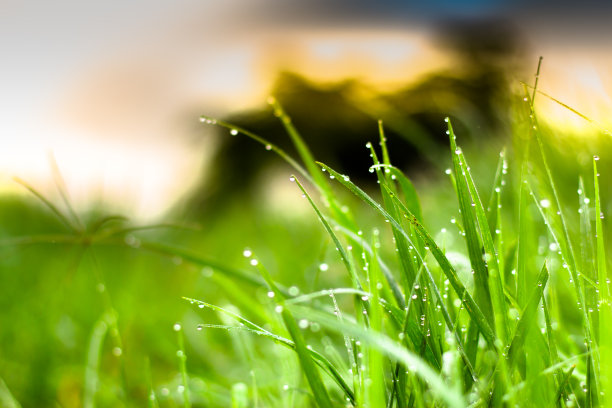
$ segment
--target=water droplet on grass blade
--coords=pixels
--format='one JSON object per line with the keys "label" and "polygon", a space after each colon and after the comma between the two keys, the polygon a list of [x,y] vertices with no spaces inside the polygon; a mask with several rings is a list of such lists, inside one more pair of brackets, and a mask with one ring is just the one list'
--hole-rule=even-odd
{"label": "water droplet on grass blade", "polygon": [[231,129],[230,132],[231,135],[234,136],[238,135],[238,133],[239,133],[237,129]]}
{"label": "water droplet on grass blade", "polygon": [[329,268],[328,264],[324,263],[321,263],[319,266],[319,270],[324,272],[328,270]]}
{"label": "water droplet on grass blade", "polygon": [[542,199],[540,202],[541,207],[544,208],[549,208],[551,204],[550,200],[546,199]]}
{"label": "water droplet on grass blade", "polygon": [[181,330],[182,327],[180,323],[175,323],[173,326],[173,330],[177,332]]}

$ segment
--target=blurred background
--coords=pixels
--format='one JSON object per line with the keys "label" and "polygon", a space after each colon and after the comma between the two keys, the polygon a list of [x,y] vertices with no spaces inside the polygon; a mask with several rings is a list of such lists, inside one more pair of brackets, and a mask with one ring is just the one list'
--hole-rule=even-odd
{"label": "blurred background", "polygon": [[[196,324],[204,321],[180,297],[189,296],[224,305],[230,303],[255,309],[266,300],[266,293],[244,285],[253,297],[241,296],[236,283],[189,257],[193,253],[238,269],[250,267],[242,254],[244,247],[252,249],[282,283],[298,286],[305,292],[322,287],[342,286],[344,277],[333,273],[339,264],[334,251],[309,208],[288,178],[293,170],[261,145],[220,127],[201,123],[202,114],[237,124],[294,153],[281,124],[266,101],[271,94],[280,101],[317,158],[332,165],[366,188],[373,183],[365,142],[378,139],[377,119],[384,120],[392,160],[412,177],[421,195],[425,219],[432,232],[451,227],[450,219],[457,215],[454,195],[444,171],[450,163],[443,118],[450,115],[478,182],[489,188],[500,148],[520,143],[514,103],[522,99],[523,83],[533,84],[539,55],[544,57],[538,88],[591,118],[592,123],[540,94],[536,103],[554,159],[550,161],[564,196],[576,201],[577,174],[589,175],[591,156],[599,153],[601,174],[610,169],[610,136],[601,130],[611,127],[612,55],[609,22],[612,5],[598,2],[454,1],[277,0],[167,1],[44,2],[0,0],[0,241],[0,405],[6,404],[8,388],[24,407],[75,407],[84,405],[86,369],[104,321],[110,334],[100,347],[98,402],[100,406],[140,406],[146,397],[149,371],[156,389],[170,407],[180,404],[174,322],[184,322],[191,387],[201,395],[195,406],[228,406],[231,384],[251,381],[224,333],[196,332]],[[117,245],[95,246],[72,236],[72,227],[102,232]],[[62,221],[13,178],[20,178],[51,200],[68,219]],[[131,230],[115,214],[126,216],[136,225],[174,223],[182,228]],[[610,185],[602,180],[605,213],[611,212]],[[272,374],[257,377],[264,387],[279,380]],[[376,221],[363,216],[364,230]],[[250,362],[252,370],[269,364]],[[264,355],[271,345],[257,345]],[[452,248],[450,233],[442,239]]]}
{"label": "blurred background", "polygon": [[[496,94],[504,85],[527,81],[532,84],[538,56],[545,56],[541,89],[570,104],[593,119],[606,123],[609,119],[612,62],[607,24],[611,6],[598,2],[569,2],[451,1],[417,2],[318,1],[232,0],[217,2],[181,0],[176,2],[108,2],[93,4],[65,0],[48,4],[37,2],[4,0],[0,12],[0,49],[2,56],[0,127],[0,188],[4,191],[20,190],[11,179],[16,175],[47,191],[53,186],[49,155],[54,155],[73,200],[82,207],[99,201],[147,221],[160,216],[197,184],[203,186],[210,170],[209,163],[226,141],[198,123],[200,113],[216,117],[266,111],[265,98],[272,93],[310,103],[299,95],[302,91],[344,98],[343,118],[334,122],[340,130],[351,120],[348,104],[377,119],[388,104],[402,115],[410,114],[421,125],[428,112],[451,114],[459,107],[483,125],[504,102]],[[557,105],[547,104],[547,117],[563,128],[584,126],[584,122]],[[373,100],[381,94],[393,98],[374,109]],[[293,102],[287,101],[289,114],[305,115]]]}

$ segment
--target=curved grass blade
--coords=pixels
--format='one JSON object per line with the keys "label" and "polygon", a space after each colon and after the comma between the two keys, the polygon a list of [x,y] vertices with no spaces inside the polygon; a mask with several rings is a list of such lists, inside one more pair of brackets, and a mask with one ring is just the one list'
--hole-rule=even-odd
{"label": "curved grass blade", "polygon": [[257,263],[257,268],[268,285],[272,293],[272,297],[276,299],[277,305],[281,307],[281,318],[295,345],[295,350],[297,354],[304,374],[310,387],[315,401],[320,408],[332,408],[332,403],[326,388],[322,380],[319,372],[315,366],[314,361],[300,329],[291,312],[285,306],[284,300],[285,296],[279,291],[266,268],[261,263]]}
{"label": "curved grass blade", "polygon": [[512,340],[508,348],[508,359],[510,367],[514,364],[518,352],[522,350],[527,334],[527,332],[532,326],[537,314],[537,309],[542,297],[549,275],[548,269],[545,263],[538,277],[536,287],[532,293],[519,321]]}
{"label": "curved grass blade", "polygon": [[340,322],[329,314],[298,306],[293,304],[291,307],[297,313],[317,322],[330,330],[340,333],[345,333],[375,348],[393,360],[401,363],[410,371],[418,376],[429,385],[431,391],[434,396],[441,399],[450,407],[465,407],[465,402],[463,396],[456,390],[448,386],[438,374],[427,364],[419,357],[406,349],[382,333],[373,331],[345,321]]}
{"label": "curved grass blade", "polygon": [[[477,197],[471,196],[467,181],[468,177],[467,168],[461,149],[456,144],[456,137],[454,133],[450,119],[446,118],[448,126],[450,143],[452,155],[453,169],[456,182],[457,194],[463,223],[470,262],[474,271],[474,279],[476,299],[480,308],[485,315],[490,326],[495,328],[495,321],[489,285],[489,271],[483,259],[483,253],[478,232],[477,224],[474,214],[473,208],[477,205],[476,201]],[[490,255],[495,256],[494,249]]]}
{"label": "curved grass blade", "polygon": [[[607,273],[604,238],[604,234],[602,220],[604,216],[602,212],[599,184],[599,173],[597,169],[597,162],[600,157],[594,156],[593,161],[594,195],[595,205],[595,226],[596,248],[596,260],[599,295],[598,307],[599,313],[599,344],[600,363],[599,372],[602,389],[606,390],[610,390],[612,386],[612,374],[607,370],[602,368],[612,366],[612,307],[609,286],[609,279]],[[610,401],[608,396],[605,394],[599,397],[603,407]]]}
{"label": "curved grass blade", "polygon": [[[193,304],[197,304],[199,308],[207,308],[231,317],[245,326],[228,326],[232,329],[237,329],[246,330],[258,335],[274,340],[277,343],[285,346],[293,350],[297,349],[293,341],[272,333],[239,315],[228,310],[212,304],[195,299],[184,297],[182,298]],[[335,368],[323,355],[312,349],[306,348],[311,355],[316,364],[320,367],[338,384],[352,404],[354,404],[354,395],[351,389],[344,381],[342,377]],[[208,325],[211,327],[218,327],[214,325]],[[207,327],[205,324],[201,327]],[[227,328],[224,326],[221,328]]]}
{"label": "curved grass blade", "polygon": [[14,181],[15,181],[27,189],[31,193],[41,201],[45,206],[51,210],[61,222],[73,232],[80,232],[79,228],[72,223],[56,206],[41,193],[28,183],[18,177],[14,177]]}
{"label": "curved grass blade", "polygon": [[[378,244],[378,232],[376,229],[373,234],[372,241],[373,254],[369,263],[368,273],[370,286],[369,289],[372,294],[369,311],[369,321],[370,325],[369,330],[376,333],[382,332],[383,320],[383,316],[381,312],[379,291],[378,287],[382,282],[382,273],[379,267],[377,250]],[[370,380],[366,389],[367,400],[370,407],[385,407],[385,377],[382,353],[377,348],[370,348],[368,351],[368,358],[367,375]]]}
{"label": "curved grass blade", "polygon": [[227,122],[204,115],[200,115],[200,120],[202,122],[220,126],[230,130],[233,135],[242,134],[263,145],[266,149],[274,152],[295,169],[305,178],[309,180],[309,182],[314,182],[310,175],[301,165],[282,149],[266,140],[266,139],[256,134],[238,126],[236,126]]}
{"label": "curved grass blade", "polygon": [[[495,336],[492,330],[484,316],[463,284],[458,277],[456,272],[444,254],[422,225],[416,219],[396,196],[393,196],[396,202],[400,204],[411,224],[415,226],[417,232],[422,238],[436,259],[447,278],[473,320],[475,321],[487,342],[493,347],[495,347]],[[406,238],[410,241],[410,237],[406,233],[398,222],[378,203],[374,200],[366,193],[349,180],[344,178],[338,173],[323,163],[318,163],[338,180],[343,185],[378,212],[400,231],[402,231]],[[435,284],[428,267],[425,268],[429,275],[428,279]],[[452,324],[448,327],[453,327]]]}
{"label": "curved grass blade", "polygon": [[95,394],[97,393],[99,382],[99,370],[103,344],[109,327],[108,323],[109,317],[108,315],[104,315],[95,324],[91,334],[87,356],[87,364],[85,370],[83,405],[86,408],[93,408],[96,406],[95,399]]}
{"label": "curved grass blade", "polygon": [[0,406],[7,408],[21,408],[21,405],[19,403],[11,393],[9,389],[6,384],[2,378],[0,378]]}
{"label": "curved grass blade", "polygon": [[[484,248],[484,263],[482,254],[478,259],[484,270],[488,270],[488,278],[486,290],[491,290],[490,299],[493,309],[495,326],[497,330],[497,336],[503,342],[507,342],[509,338],[508,308],[504,293],[504,284],[498,258],[486,213],[472,177],[464,155],[461,151],[457,152],[457,148],[451,124],[449,119],[448,125],[451,136],[451,149],[455,149],[455,156],[458,156],[452,160],[458,162],[460,168],[456,169],[455,173],[457,180],[461,180],[462,185],[464,180],[466,183],[479,226],[480,234]],[[471,214],[470,209],[461,207],[461,212],[464,217],[465,223],[468,223],[468,213]],[[473,246],[480,245],[476,242],[472,241]],[[471,239],[466,229],[468,241]],[[503,167],[502,161],[500,161],[501,167]],[[481,255],[481,249],[477,252]],[[472,218],[469,222],[474,222]],[[500,180],[502,172],[500,171]]]}

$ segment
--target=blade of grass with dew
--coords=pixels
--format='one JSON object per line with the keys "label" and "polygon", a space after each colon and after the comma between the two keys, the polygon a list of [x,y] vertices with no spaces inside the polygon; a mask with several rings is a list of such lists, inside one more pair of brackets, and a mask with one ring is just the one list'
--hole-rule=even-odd
{"label": "blade of grass with dew", "polygon": [[[395,245],[397,250],[401,268],[404,285],[404,293],[410,292],[415,284],[415,279],[417,268],[410,253],[408,241],[396,227],[392,223],[392,233],[395,240]],[[370,150],[370,154],[374,164],[371,168],[375,169],[378,181],[381,187],[381,192],[383,200],[383,206],[394,219],[399,219],[396,207],[385,188],[390,182],[381,170],[380,164],[376,152],[370,142],[366,145]],[[384,134],[381,126],[380,128],[381,136],[381,145],[384,138]],[[406,301],[402,299],[401,305],[405,305]],[[387,186],[393,191],[394,189],[392,185]],[[420,314],[420,310],[418,310],[416,315]]]}
{"label": "blade of grass with dew", "polygon": [[[402,209],[415,227],[417,231],[431,251],[455,291],[473,320],[476,321],[485,339],[491,346],[495,347],[495,335],[484,316],[463,284],[449,261],[425,229],[415,218],[403,204],[396,198],[397,202],[403,206]],[[336,179],[358,197],[373,208],[392,224],[400,231],[403,231],[401,225],[374,200],[362,190],[350,181],[344,179],[336,172],[323,163],[318,163],[333,175],[337,175]],[[429,275],[428,279],[435,285],[435,282],[427,267],[425,269]],[[409,240],[409,237],[404,230],[403,235]]]}
{"label": "blade of grass with dew", "polygon": [[[401,209],[410,220],[424,240],[425,244],[432,253],[438,262],[445,275],[461,301],[477,326],[490,346],[496,348],[495,336],[482,313],[465,287],[459,279],[454,269],[442,251],[420,223],[415,218],[396,196],[392,195],[393,199],[397,201]],[[431,273],[424,262],[423,265],[431,287],[439,303],[444,318],[449,330],[453,331],[457,328],[456,324],[452,323],[450,316]],[[465,353],[461,338],[457,334],[458,348]]]}
{"label": "blade of grass with dew", "polygon": [[464,407],[465,403],[463,395],[449,387],[435,371],[417,355],[404,348],[393,340],[383,334],[369,330],[354,324],[347,323],[346,321],[340,322],[329,314],[295,305],[289,307],[298,314],[306,317],[312,321],[316,321],[323,326],[333,331],[340,333],[346,333],[375,348],[393,360],[401,362],[407,369],[418,376],[427,383],[433,395],[443,401],[450,407]]}
{"label": "blade of grass with dew", "polygon": [[457,187],[458,199],[465,232],[469,258],[474,272],[475,295],[478,305],[485,315],[490,326],[495,328],[495,322],[489,284],[489,271],[483,259],[481,242],[477,232],[477,224],[472,207],[476,205],[473,201],[476,197],[471,197],[470,194],[467,180],[468,176],[465,172],[466,168],[462,151],[456,144],[456,137],[454,133],[450,119],[446,118],[448,126],[450,143],[452,155],[453,169]]}
{"label": "blade of grass with dew", "polygon": [[[596,284],[597,276],[597,271],[595,263],[595,249],[594,238],[592,232],[591,219],[590,200],[587,195],[584,183],[583,178],[579,176],[579,214],[580,234],[582,238],[580,241],[580,264],[578,267],[582,272],[580,276],[584,279],[583,289],[585,302],[584,307],[592,317],[590,320],[593,330],[594,335],[596,336],[596,329],[597,315],[594,313],[598,306],[598,296],[596,292],[598,285]],[[590,408],[594,405],[593,401],[597,399],[597,395],[592,394],[594,377],[599,375],[599,365],[594,365],[590,360],[594,357],[590,354],[587,358],[586,400],[585,405]]]}
{"label": "blade of grass with dew", "polygon": [[333,217],[338,220],[341,224],[356,230],[354,222],[349,212],[343,211],[332,191],[330,186],[324,175],[320,171],[310,150],[293,124],[290,117],[288,116],[279,102],[275,97],[270,97],[267,102],[272,106],[274,113],[280,120],[296,149],[301,159],[309,173],[313,181],[329,204]]}
{"label": "blade of grass with dew", "polygon": [[278,306],[282,307],[281,316],[286,328],[290,335],[295,345],[295,350],[297,354],[304,374],[310,387],[315,401],[320,408],[332,408],[332,403],[326,388],[321,378],[305,340],[291,312],[285,306],[284,300],[284,295],[279,291],[266,268],[261,263],[255,264],[268,285]]}
{"label": "blade of grass with dew", "polygon": [[350,259],[347,252],[328,222],[312,199],[310,195],[306,190],[301,183],[295,176],[291,176],[290,180],[294,181],[306,198],[332,240],[336,248],[340,255],[341,260],[345,266],[352,280],[358,287],[361,291],[363,287],[358,276],[357,275],[354,267],[349,260]]}
{"label": "blade of grass with dew", "polygon": [[[363,287],[353,265],[349,260],[348,255],[338,238],[336,234],[301,183],[294,177],[292,177],[304,195],[305,195],[313,209],[339,251],[343,262],[352,279],[358,286],[360,290],[364,288]],[[394,299],[400,307],[403,307],[404,303],[403,295],[400,288],[388,268],[384,268],[383,271],[386,281],[392,292]],[[361,246],[365,251],[372,252],[372,249]],[[358,242],[361,238],[357,237],[354,242]]]}
{"label": "blade of grass with dew", "polygon": [[[188,262],[205,267],[209,267],[231,278],[235,278],[258,287],[265,287],[266,283],[261,277],[244,270],[233,268],[218,262],[204,258],[197,253],[184,248],[180,248],[156,242],[142,241],[137,249],[146,250],[169,256],[176,257]],[[277,286],[283,294],[288,295],[287,290],[278,284]]]}
{"label": "blade of grass with dew", "polygon": [[498,215],[497,206],[498,198],[505,183],[503,176],[507,173],[506,151],[505,147],[500,153],[498,162],[494,178],[493,185],[486,210],[488,224],[491,228],[490,233],[493,236],[495,232],[495,227],[498,221]]}
{"label": "blade of grass with dew", "polygon": [[[546,295],[542,295],[542,307],[544,314],[546,335],[548,348],[549,352],[549,358],[553,366],[559,363],[560,360],[558,352],[558,348],[556,340],[553,332],[549,307],[546,299]],[[561,368],[560,368],[555,371],[554,381],[558,389],[561,379],[563,375]]]}
{"label": "blade of grass with dew", "polygon": [[[372,236],[372,247],[373,251],[371,259],[368,263],[369,267],[368,271],[369,277],[370,291],[372,295],[369,310],[369,319],[370,325],[369,330],[375,333],[382,333],[383,315],[380,310],[379,285],[382,279],[382,274],[378,264],[378,257],[377,248],[379,247],[378,230],[374,230]],[[368,360],[366,384],[366,393],[368,402],[370,407],[385,407],[385,390],[386,388],[382,354],[376,348],[368,348]]]}
{"label": "blade of grass with dew", "polygon": [[[184,300],[188,301],[192,304],[197,304],[199,309],[206,308],[224,314],[233,318],[244,326],[231,328],[236,329],[241,329],[245,328],[249,331],[258,335],[271,339],[277,343],[285,346],[295,351],[296,347],[294,342],[281,336],[274,334],[243,317],[226,309],[195,299],[183,297]],[[323,355],[311,349],[307,349],[311,355],[313,360],[337,383],[351,403],[354,403],[354,397],[353,393],[336,369]],[[200,327],[214,327],[210,325],[203,325]]]}
{"label": "blade of grass with dew", "polygon": [[574,370],[577,366],[575,364],[570,367],[570,369],[563,376],[559,385],[557,392],[556,403],[560,403],[563,397],[567,394],[565,390],[568,386]]}
{"label": "blade of grass with dew", "polygon": [[[565,218],[561,206],[559,196],[557,192],[551,170],[546,156],[543,142],[540,136],[539,126],[532,100],[530,103],[531,119],[533,126],[533,134],[539,148],[540,161],[544,170],[547,185],[551,191],[554,203],[550,202],[545,199],[541,201],[535,200],[540,211],[556,241],[560,248],[563,259],[567,264],[574,283],[575,290],[580,303],[579,307],[582,312],[584,321],[583,322],[587,347],[593,346],[591,323],[587,313],[584,294],[582,287],[582,280],[577,269],[576,257]],[[558,217],[553,216],[550,212],[554,208],[558,209],[557,213]],[[540,181],[536,176],[534,181]],[[535,199],[532,189],[531,193]],[[548,205],[541,205],[544,203]],[[597,353],[593,356],[596,357]]]}
{"label": "blade of grass with dew", "polygon": [[[600,379],[602,390],[612,390],[612,376],[608,370],[601,368],[606,367],[612,367],[612,307],[608,282],[609,280],[607,275],[603,227],[602,220],[604,216],[602,211],[599,184],[599,174],[597,167],[598,156],[593,156],[593,176],[595,208],[595,224],[597,278],[599,285],[598,289],[599,333]],[[607,392],[599,398],[603,405],[607,404],[610,400]]]}
{"label": "blade of grass with dew", "polygon": [[259,143],[269,150],[275,153],[295,169],[306,179],[314,183],[314,182],[309,173],[302,166],[283,150],[277,146],[271,143],[264,138],[243,128],[221,120],[215,119],[205,115],[200,115],[200,121],[211,124],[220,126],[230,130],[231,135],[235,135],[242,134]]}
{"label": "blade of grass with dew", "polygon": [[518,323],[512,339],[508,347],[507,357],[510,367],[514,365],[517,355],[522,349],[527,335],[527,331],[533,326],[533,322],[536,318],[538,306],[542,298],[543,294],[549,275],[548,269],[545,263],[537,279],[537,285],[531,295]]}
{"label": "blade of grass with dew", "polygon": [[[457,276],[450,263],[433,240],[411,214],[411,222],[424,240],[425,244],[429,246],[444,272],[465,305],[468,312],[476,322],[486,341],[493,347],[495,347],[495,336],[478,307],[469,294]],[[348,180],[324,164],[320,163],[330,174],[335,175],[337,180],[364,201],[376,210],[402,233],[406,239],[410,242],[410,238],[396,220],[392,217],[376,202],[364,192]],[[445,321],[450,330],[455,333],[459,348],[465,361],[466,366],[472,378],[475,378],[473,369],[470,361],[463,347],[462,340],[454,329],[454,327],[432,275],[425,263],[422,263],[426,271],[429,284],[442,310]],[[407,216],[409,210],[398,200],[396,200]],[[389,190],[390,195],[394,193]],[[391,196],[397,199],[396,195]]]}
{"label": "blade of grass with dew", "polygon": [[179,392],[182,396],[183,406],[186,408],[191,408],[189,382],[186,364],[186,356],[184,344],[184,339],[182,325],[179,323],[175,323],[173,328],[176,333],[177,338],[178,348],[176,355],[178,359],[179,366],[179,370],[181,375],[181,383],[178,388]]}
{"label": "blade of grass with dew", "polygon": [[507,342],[509,338],[508,332],[509,328],[507,303],[505,299],[504,290],[504,285],[498,259],[498,255],[494,245],[492,234],[483,205],[472,177],[464,155],[461,151],[458,158],[461,168],[462,178],[466,181],[473,205],[478,223],[485,254],[485,259],[484,268],[488,269],[489,279],[493,309],[498,338],[503,342]]}
{"label": "blade of grass with dew", "polygon": [[[461,172],[455,172],[456,178],[466,183],[478,224],[484,250],[484,266],[488,273],[488,279],[496,332],[500,345],[509,342],[509,329],[508,306],[505,298],[504,285],[501,269],[491,230],[486,213],[474,182],[466,159],[462,152],[456,153]],[[491,399],[499,402],[505,392],[504,388],[507,382],[507,369],[504,358],[500,359],[501,369],[495,372],[496,380],[491,384],[495,385]],[[494,184],[499,186],[494,188],[492,195],[500,194],[501,180],[505,165],[502,153],[498,170],[499,177]],[[449,120],[449,129],[452,140],[454,135]],[[457,191],[464,191],[465,187],[458,187]],[[451,143],[451,148],[457,149],[456,144]],[[471,211],[468,207],[465,211]],[[464,214],[462,207],[462,215]]]}

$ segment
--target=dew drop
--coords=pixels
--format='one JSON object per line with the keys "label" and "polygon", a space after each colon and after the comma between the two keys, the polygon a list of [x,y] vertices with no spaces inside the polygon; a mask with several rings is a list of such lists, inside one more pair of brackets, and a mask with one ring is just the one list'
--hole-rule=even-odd
{"label": "dew drop", "polygon": [[232,129],[231,128],[230,133],[232,136],[236,136],[239,133],[238,130],[234,129]]}

